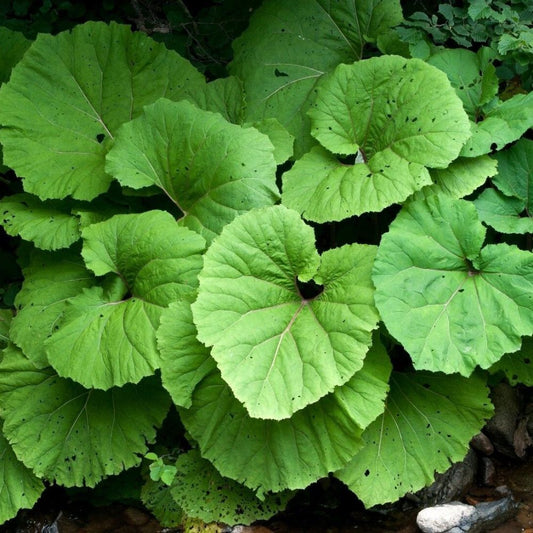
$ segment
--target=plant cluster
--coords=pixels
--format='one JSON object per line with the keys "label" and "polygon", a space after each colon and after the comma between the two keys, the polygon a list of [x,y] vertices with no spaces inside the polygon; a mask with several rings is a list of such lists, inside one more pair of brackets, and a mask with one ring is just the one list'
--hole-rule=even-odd
{"label": "plant cluster", "polygon": [[499,69],[499,75],[502,79],[510,80],[516,77],[521,79],[520,87],[531,91],[533,80],[530,67],[533,56],[533,7],[528,0],[503,1],[499,0],[470,0],[457,7],[449,3],[440,4],[437,13],[429,14],[419,11],[414,13],[395,30],[403,41],[408,43],[412,56],[428,58],[434,47],[441,47],[451,44],[468,49],[486,46],[490,48],[495,56],[502,64]]}
{"label": "plant cluster", "polygon": [[426,59],[415,57],[390,32],[404,20],[398,0],[295,1],[265,0],[234,45],[230,76],[209,81],[189,61],[142,33],[116,23],[88,22],[56,35],[41,34],[32,42],[10,29],[0,29],[3,57],[0,96],[0,137],[8,193],[0,201],[2,226],[15,244],[23,279],[11,310],[6,299],[0,317],[0,407],[3,474],[0,480],[0,521],[35,503],[46,483],[89,488],[147,464],[141,499],[165,525],[185,524],[188,518],[243,524],[269,517],[284,508],[295,492],[330,474],[339,478],[368,506],[393,501],[424,486],[465,455],[470,440],[492,414],[488,382],[502,378],[532,386],[533,271],[531,203],[533,92],[502,99],[493,53],[488,49],[434,48]]}

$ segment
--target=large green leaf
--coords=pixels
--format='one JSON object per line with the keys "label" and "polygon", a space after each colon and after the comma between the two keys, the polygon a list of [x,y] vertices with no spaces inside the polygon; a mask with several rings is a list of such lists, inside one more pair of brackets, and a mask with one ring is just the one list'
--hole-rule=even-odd
{"label": "large green leaf", "polygon": [[12,236],[18,235],[25,240],[33,242],[37,247],[46,250],[54,250],[68,247],[80,238],[80,231],[78,218],[71,213],[72,206],[69,202],[49,201],[43,202],[36,197],[26,193],[22,193],[2,198],[0,202],[0,208],[2,212],[0,223],[6,232]]}
{"label": "large green leaf", "polygon": [[177,473],[170,490],[173,497],[188,516],[200,519],[205,522],[219,522],[229,524],[249,524],[257,520],[264,520],[284,509],[291,494],[290,492],[279,494],[267,494],[261,501],[252,490],[230,479],[222,477],[210,462],[202,458],[197,450],[193,450],[181,455],[176,462]]}
{"label": "large green leaf", "polygon": [[146,508],[150,511],[162,526],[168,528],[181,526],[185,516],[182,510],[172,496],[168,486],[161,481],[155,481],[148,479],[141,489],[141,499]]}
{"label": "large green leaf", "polygon": [[21,59],[31,43],[22,33],[14,31],[4,27],[0,27],[0,46],[2,53],[0,56],[0,84],[5,83],[9,79],[12,69]]}
{"label": "large green leaf", "polygon": [[[381,56],[348,65],[339,65],[332,74],[323,80],[317,89],[316,100],[309,112],[312,122],[312,134],[331,154],[318,148],[304,156],[283,177],[283,204],[300,211],[305,218],[319,222],[339,220],[370,211],[379,211],[394,203],[402,202],[414,192],[431,183],[426,167],[445,168],[457,157],[462,146],[470,135],[469,122],[461,102],[443,72],[417,59],[405,59],[398,56]],[[355,161],[349,164],[339,161],[332,154],[354,155]]]}
{"label": "large green leaf", "polygon": [[192,399],[192,394],[197,384],[214,368],[215,363],[210,354],[210,350],[197,340],[197,331],[193,321],[190,303],[186,301],[172,302],[161,314],[160,325],[157,332],[157,341],[161,356],[161,376],[163,385],[171,396],[174,403],[179,406],[190,407]]}
{"label": "large green leaf", "polygon": [[[282,419],[331,392],[333,388],[344,383],[360,368],[371,341],[371,332],[376,326],[378,317],[373,304],[373,288],[370,277],[375,248],[367,245],[353,245],[331,250],[319,256],[315,248],[313,229],[302,221],[297,213],[282,206],[276,206],[250,212],[236,219],[224,229],[205,254],[197,300],[192,307],[199,339],[209,346],[224,379],[252,417]],[[312,279],[325,288],[319,296],[307,296],[298,288],[298,281],[307,282]]]}
{"label": "large green leaf", "polygon": [[492,408],[484,381],[477,376],[467,378],[419,372],[413,374],[392,373],[391,388],[384,413],[363,434],[366,445],[345,468],[335,474],[354,491],[367,507],[397,500],[408,492],[414,492],[434,481],[435,472],[441,473],[448,469],[451,463],[462,460],[467,453],[470,439],[478,433],[492,413]]}
{"label": "large green leaf", "polygon": [[186,60],[152,40],[142,32],[132,32],[128,26],[114,23],[89,22],[57,35],[40,34],[13,70],[10,81],[0,89],[0,140],[3,145],[5,162],[24,178],[24,189],[44,199],[64,197],[70,195],[78,199],[90,200],[108,189],[112,178],[104,172],[104,159],[119,126],[140,114],[144,106],[163,96],[177,101],[205,84],[203,77]]}
{"label": "large green leaf", "polygon": [[124,125],[119,131],[115,145],[109,154],[106,169],[118,179],[122,185],[138,188],[154,185],[162,189],[180,209],[184,215],[180,223],[197,231],[210,240],[237,215],[253,208],[274,204],[279,197],[275,179],[276,165],[273,154],[274,148],[268,137],[251,128],[243,128],[228,122],[218,114],[201,110],[189,102],[183,101],[177,103],[162,99],[146,108],[142,116]]}
{"label": "large green leaf", "polygon": [[521,336],[533,334],[533,254],[505,244],[483,246],[485,231],[471,202],[434,195],[426,199],[407,204],[390,226],[390,231],[383,236],[377,255],[373,272],[376,305],[387,328],[409,352],[415,368],[470,375],[477,365],[487,369],[505,353],[515,351],[520,347]]}
{"label": "large green leaf", "polygon": [[492,188],[488,188],[481,192],[478,197],[473,201],[481,220],[501,233],[521,234],[528,233],[533,233],[533,219],[525,209],[525,202],[515,197],[506,196],[497,190]]}
{"label": "large green leaf", "polygon": [[479,187],[484,184],[488,177],[494,176],[497,172],[497,162],[488,156],[485,155],[474,158],[467,158],[461,157],[452,162],[446,169],[431,169],[430,174],[434,183],[422,189],[423,194],[442,193],[455,198],[461,198],[470,194]]}
{"label": "large green leaf", "polygon": [[31,471],[18,460],[8,442],[2,434],[0,434],[0,462],[2,466],[0,473],[0,524],[16,516],[19,510],[25,508],[32,508],[44,489],[43,482],[34,475]]}
{"label": "large green leaf", "polygon": [[150,378],[136,386],[128,385],[106,391],[88,390],[70,380],[60,378],[49,369],[39,370],[17,350],[5,355],[0,367],[0,388],[1,412],[4,419],[4,433],[18,458],[39,477],[67,486],[93,486],[105,476],[116,474],[140,463],[141,457],[147,450],[147,443],[155,440],[155,428],[161,424],[169,405],[168,396],[161,388],[156,378]]}
{"label": "large green leaf", "polygon": [[308,135],[309,124],[305,114],[311,100],[316,82],[323,74],[331,71],[340,63],[350,63],[362,58],[365,43],[376,38],[380,33],[402,21],[402,13],[399,0],[343,0],[336,2],[324,0],[299,0],[288,2],[281,0],[267,0],[254,12],[247,30],[234,43],[234,58],[229,70],[244,81],[248,107],[247,112],[250,120],[258,120],[269,117],[277,118],[296,138],[296,151],[298,155],[312,142]]}
{"label": "large green leaf", "polygon": [[81,293],[83,289],[91,287],[95,284],[95,278],[85,267],[78,253],[68,250],[53,253],[36,250],[31,255],[29,265],[23,269],[24,281],[15,301],[17,313],[11,324],[10,331],[10,337],[13,342],[22,349],[26,356],[37,366],[42,368],[48,366],[44,343],[54,330],[61,315],[65,309],[67,300]]}
{"label": "large green leaf", "polygon": [[13,317],[13,313],[11,309],[0,309],[0,350],[5,348],[9,343],[10,340],[9,335],[9,331],[10,327]]}
{"label": "large green leaf", "polygon": [[243,124],[245,117],[246,101],[242,81],[235,77],[231,76],[223,79],[216,79],[193,92],[188,98],[192,102],[201,109],[219,113],[229,122],[236,124]]}
{"label": "large green leaf", "polygon": [[345,465],[361,447],[360,433],[383,411],[383,404],[388,388],[388,380],[391,367],[387,354],[380,343],[376,342],[367,355],[363,368],[352,377],[350,381],[315,403],[304,408],[288,419],[279,421],[251,418],[242,405],[233,395],[218,373],[214,372],[204,379],[194,391],[192,408],[179,410],[186,428],[199,445],[202,456],[212,462],[222,475],[233,479],[258,492],[259,497],[265,492],[304,488],[312,482]]}
{"label": "large green leaf", "polygon": [[89,226],[83,230],[84,244],[82,254],[89,269],[99,276],[108,275],[105,287],[95,287],[71,298],[53,334],[46,342],[47,359],[62,377],[69,377],[85,386],[106,389],[129,382],[135,383],[158,368],[160,359],[155,336],[162,310],[175,299],[192,297],[197,287],[197,275],[201,267],[205,242],[202,237],[186,228],[179,227],[169,213],[161,211],[149,211],[141,214],[117,215],[106,221]]}
{"label": "large green leaf", "polygon": [[492,180],[495,185],[505,194],[521,200],[528,213],[533,213],[533,140],[522,138],[510,148],[497,153],[495,156],[498,162],[498,173]]}
{"label": "large green leaf", "polygon": [[440,50],[429,58],[427,62],[445,72],[454,88],[463,102],[464,108],[472,119],[476,120],[482,106],[494,98],[498,91],[498,78],[492,60],[490,49],[482,48],[476,53],[470,50],[458,48]]}
{"label": "large green leaf", "polygon": [[500,102],[484,115],[483,120],[471,124],[472,136],[467,142],[461,151],[461,155],[467,157],[474,157],[489,153],[495,150],[501,150],[506,145],[520,138],[529,128],[533,127],[533,92],[526,94],[518,94],[506,101]]}
{"label": "large green leaf", "polygon": [[533,386],[533,337],[525,337],[520,350],[514,353],[506,354],[488,370],[492,373],[503,372],[511,385],[523,384],[529,387]]}

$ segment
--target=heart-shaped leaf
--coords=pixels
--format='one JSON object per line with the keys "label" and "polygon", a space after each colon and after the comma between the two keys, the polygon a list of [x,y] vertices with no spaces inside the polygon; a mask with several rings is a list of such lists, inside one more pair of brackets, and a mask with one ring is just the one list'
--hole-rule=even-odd
{"label": "heart-shaped leaf", "polygon": [[[227,225],[205,254],[197,300],[192,307],[199,339],[212,348],[212,355],[236,397],[243,403],[252,417],[282,419],[317,400],[348,380],[362,365],[364,357],[371,343],[371,332],[376,326],[378,317],[373,304],[373,289],[370,277],[375,247],[356,244],[328,251],[319,256],[315,247],[313,230],[302,221],[297,213],[281,205],[248,212]],[[316,285],[310,294],[298,283],[311,281]]]}
{"label": "heart-shaped leaf", "polygon": [[434,195],[424,200],[411,202],[404,207],[381,240],[373,272],[373,280],[376,286],[375,301],[387,329],[405,348],[412,358],[415,368],[470,375],[477,365],[487,369],[506,353],[516,351],[520,346],[522,336],[533,334],[533,254],[505,244],[483,246],[485,231],[471,202]]}

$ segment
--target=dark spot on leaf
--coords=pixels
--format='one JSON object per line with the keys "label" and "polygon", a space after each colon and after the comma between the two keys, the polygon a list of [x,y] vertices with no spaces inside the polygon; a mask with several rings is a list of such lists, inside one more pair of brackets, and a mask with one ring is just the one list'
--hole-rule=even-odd
{"label": "dark spot on leaf", "polygon": [[368,477],[370,473],[370,472],[367,468],[364,473],[365,477]]}

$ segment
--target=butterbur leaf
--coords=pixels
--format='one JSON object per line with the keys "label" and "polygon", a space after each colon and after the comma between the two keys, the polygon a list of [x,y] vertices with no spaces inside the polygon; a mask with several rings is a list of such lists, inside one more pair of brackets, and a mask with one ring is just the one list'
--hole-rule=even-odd
{"label": "butterbur leaf", "polygon": [[283,175],[283,184],[282,203],[288,207],[297,211],[306,219],[316,222],[340,221],[353,215],[371,211],[378,211],[393,203],[402,201],[415,191],[432,183],[427,169],[421,165],[409,163],[392,153],[386,154],[379,154],[367,163],[359,162],[353,165],[344,165],[334,156],[321,147],[314,147],[294,164],[292,168]]}
{"label": "butterbur leaf", "polygon": [[277,165],[279,165],[287,161],[293,154],[294,136],[290,134],[278,120],[274,118],[268,118],[252,123],[247,123],[243,126],[251,126],[268,136],[274,147],[274,157]]}
{"label": "butterbur leaf", "polygon": [[167,485],[160,481],[155,482],[149,478],[141,489],[141,499],[146,508],[152,513],[163,527],[177,527],[181,525],[185,517],[183,511],[173,497]]}
{"label": "butterbur leaf", "polygon": [[425,194],[431,193],[442,193],[457,199],[469,195],[482,185],[483,185],[488,177],[493,177],[497,172],[497,162],[488,156],[481,156],[474,158],[465,158],[461,157],[455,160],[446,169],[431,169],[430,174],[434,184],[424,187],[421,192]]}
{"label": "butterbur leaf", "polygon": [[87,387],[106,389],[129,382],[135,383],[158,368],[160,359],[155,336],[162,310],[173,300],[193,297],[197,284],[197,277],[202,261],[201,257],[205,244],[202,237],[185,228],[180,228],[169,213],[158,211],[148,211],[141,214],[117,215],[106,221],[89,226],[83,230],[84,244],[82,254],[89,269],[99,276],[110,275],[114,281],[107,288],[95,287],[70,299],[53,335],[46,342],[48,360],[62,377],[69,377]]}
{"label": "butterbur leaf", "polygon": [[[316,100],[309,112],[312,123],[312,134],[331,154],[319,148],[305,155],[283,177],[283,204],[302,212],[305,218],[319,222],[338,220],[370,211],[379,211],[392,204],[403,201],[414,192],[431,183],[427,168],[446,168],[457,156],[462,146],[470,134],[468,118],[459,99],[450,85],[445,74],[417,59],[408,60],[397,56],[382,56],[348,65],[339,65],[331,75],[323,80],[317,89]],[[330,154],[352,155],[355,160],[347,164]]]}
{"label": "butterbur leaf", "polygon": [[500,191],[506,195],[514,197],[521,200],[528,212],[533,212],[533,195],[531,191],[533,187],[533,141],[528,139],[522,138],[510,148],[497,153],[495,157],[498,163],[498,174],[494,177],[492,181]]}
{"label": "butterbur leaf", "polygon": [[21,32],[14,31],[4,27],[0,27],[0,46],[2,50],[2,54],[0,58],[0,84],[5,83],[9,79],[12,69],[21,59],[31,43]]}
{"label": "butterbur leaf", "polygon": [[209,242],[229,222],[237,215],[255,207],[274,204],[279,197],[275,181],[276,165],[273,154],[274,149],[267,136],[252,128],[243,128],[228,122],[218,114],[201,110],[185,100],[177,103],[166,100],[160,100],[145,109],[144,115],[124,125],[120,131],[115,145],[108,155],[107,170],[115,176],[122,185],[138,188],[153,185],[161,188],[181,210],[183,214],[180,224],[185,225],[203,235]]}
{"label": "butterbur leaf", "polygon": [[488,370],[492,373],[503,372],[511,385],[514,386],[518,384],[522,384],[528,387],[533,387],[533,337],[526,337],[523,340],[520,350],[516,352],[506,354]]}
{"label": "butterbur leaf", "polygon": [[168,397],[155,378],[148,379],[135,386],[127,385],[107,391],[88,390],[70,380],[60,378],[50,369],[38,370],[29,363],[20,352],[13,352],[9,358],[5,357],[0,365],[0,396],[4,421],[4,433],[19,459],[39,477],[67,486],[93,486],[103,478],[139,464],[142,456],[147,450],[147,443],[155,440],[155,428],[160,425],[167,412],[169,404]]}
{"label": "butterbur leaf", "polygon": [[375,39],[380,33],[402,21],[401,4],[395,0],[344,0],[334,3],[321,0],[299,0],[288,3],[281,0],[269,0],[261,5],[251,17],[249,27],[234,43],[234,59],[230,66],[230,72],[243,80],[247,97],[247,118],[253,121],[269,117],[277,118],[296,139],[295,153],[299,156],[312,142],[309,136],[309,124],[305,114],[313,95],[313,90],[317,81],[323,74],[331,71],[340,63],[349,63],[361,59],[366,41]]}
{"label": "butterbur leaf", "polygon": [[470,375],[476,366],[488,368],[507,352],[517,351],[521,343],[521,336],[533,334],[533,255],[514,246],[500,244],[483,246],[485,230],[472,203],[443,196],[432,195],[425,200],[411,202],[404,207],[381,240],[373,272],[376,305],[388,330],[405,348],[411,357],[415,368]]}
{"label": "butterbur leaf", "polygon": [[265,520],[285,508],[291,493],[267,494],[261,501],[252,490],[230,479],[222,477],[210,462],[202,458],[197,450],[192,450],[184,454],[180,455],[176,462],[177,474],[170,491],[173,497],[186,514],[194,518],[198,518],[205,522],[219,522],[229,524],[249,524],[257,520]]}
{"label": "butterbur leaf", "polygon": [[140,114],[144,106],[163,96],[177,101],[205,84],[204,78],[189,62],[148,37],[142,32],[132,32],[129,26],[114,23],[88,22],[58,35],[40,34],[13,70],[10,81],[2,86],[0,93],[0,140],[3,145],[5,162],[20,176],[24,176],[24,190],[45,199],[55,198],[61,199],[69,195],[77,199],[91,200],[108,189],[112,179],[104,170],[105,156],[119,126]]}
{"label": "butterbur leaf", "polygon": [[481,220],[501,233],[520,234],[529,233],[533,233],[533,220],[529,214],[525,213],[525,203],[521,199],[506,196],[493,188],[488,188],[481,192],[478,197],[473,201]]}
{"label": "butterbur leaf", "polygon": [[15,455],[9,443],[4,436],[0,433],[0,459],[2,466],[0,473],[0,524],[16,516],[19,510],[25,508],[32,508],[38,499],[44,489],[42,481],[29,469],[20,462]]}
{"label": "butterbur leaf", "polygon": [[0,223],[6,232],[12,236],[20,235],[24,240],[31,241],[39,248],[46,250],[54,250],[68,247],[80,238],[79,222],[76,216],[72,215],[71,210],[72,206],[67,203],[55,201],[42,201],[32,195],[24,193],[1,198],[0,203],[0,209],[2,213]]}
{"label": "butterbur leaf", "polygon": [[245,118],[245,96],[242,81],[232,75],[230,77],[222,79],[216,79],[209,83],[199,88],[189,95],[188,99],[201,109],[208,111],[216,112],[222,115],[225,120],[234,124],[242,124]]}
{"label": "butterbur leaf", "polygon": [[8,344],[10,340],[9,337],[9,331],[11,322],[13,317],[13,312],[9,309],[0,309],[0,349],[4,349]]}
{"label": "butterbur leaf", "polygon": [[470,50],[457,48],[458,49],[444,49],[431,56],[427,62],[445,72],[454,88],[461,99],[465,110],[474,121],[481,107],[495,97],[498,91],[498,79],[495,68],[490,60],[490,58],[483,48],[476,53]]}
{"label": "butterbur leaf", "polygon": [[[373,290],[370,277],[375,248],[367,245],[352,245],[328,251],[319,257],[315,247],[313,230],[302,221],[297,213],[281,205],[252,211],[238,218],[226,227],[205,254],[197,300],[192,307],[199,340],[209,346],[224,379],[252,417],[279,419],[288,418],[295,412],[320,398],[348,380],[360,368],[371,341],[371,331],[376,327],[378,316],[373,304]],[[315,282],[315,294],[307,292],[298,282]]]}
{"label": "butterbur leaf", "polygon": [[217,372],[213,372],[202,381],[194,391],[191,409],[179,409],[185,427],[198,443],[202,456],[211,462],[223,476],[233,479],[256,491],[260,497],[266,492],[277,492],[302,488],[346,464],[362,446],[361,433],[373,420],[383,412],[383,403],[386,396],[391,365],[386,352],[377,339],[365,359],[364,367],[352,377],[350,381],[316,402],[295,413],[291,418],[279,421],[251,418]]}
{"label": "butterbur leaf", "polygon": [[312,122],[312,134],[326,148],[333,153],[346,155],[360,153],[366,162],[379,152],[391,152],[403,159],[429,167],[444,168],[456,158],[463,144],[470,135],[468,119],[458,98],[444,73],[418,59],[407,59],[397,56],[381,56],[347,65],[339,65],[331,75],[323,80],[318,89],[315,102],[309,112]]}
{"label": "butterbur leaf", "polygon": [[174,403],[179,406],[190,407],[192,394],[195,387],[214,368],[215,363],[210,354],[210,350],[197,340],[197,331],[193,321],[190,303],[186,301],[172,302],[161,314],[160,325],[157,332],[157,341],[161,356],[161,376],[163,385],[171,396]]}
{"label": "butterbur leaf", "polygon": [[462,149],[461,155],[465,157],[474,157],[496,151],[502,150],[504,146],[520,138],[527,130],[533,126],[533,92],[526,94],[518,94],[507,100],[499,103],[483,116],[483,120],[471,124],[472,135]]}
{"label": "butterbur leaf", "polygon": [[392,373],[391,388],[384,413],[368,427],[363,436],[366,445],[345,467],[335,474],[362,500],[366,507],[395,501],[408,492],[414,492],[433,482],[435,472],[441,473],[447,470],[451,463],[462,460],[468,451],[470,439],[479,432],[493,412],[484,381],[477,375],[468,379],[455,375],[450,376],[425,372],[413,374]]}
{"label": "butterbur leaf", "polygon": [[78,253],[70,250],[65,250],[53,253],[36,250],[31,254],[29,265],[23,269],[24,281],[15,301],[17,313],[11,324],[10,331],[10,338],[36,366],[43,368],[49,365],[44,346],[44,342],[53,332],[61,315],[67,306],[66,301],[82,292],[86,288],[93,286],[96,282],[92,273],[87,270]]}

